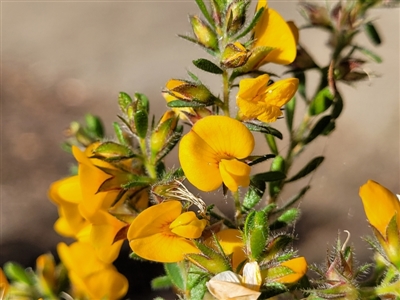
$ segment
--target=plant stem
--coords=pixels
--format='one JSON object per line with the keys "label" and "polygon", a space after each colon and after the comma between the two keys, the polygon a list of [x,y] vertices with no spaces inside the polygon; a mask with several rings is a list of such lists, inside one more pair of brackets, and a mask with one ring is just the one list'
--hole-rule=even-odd
{"label": "plant stem", "polygon": [[230,85],[228,73],[226,70],[224,70],[222,75],[223,81],[223,100],[224,104],[223,107],[223,111],[226,116],[230,116],[229,104],[230,92]]}

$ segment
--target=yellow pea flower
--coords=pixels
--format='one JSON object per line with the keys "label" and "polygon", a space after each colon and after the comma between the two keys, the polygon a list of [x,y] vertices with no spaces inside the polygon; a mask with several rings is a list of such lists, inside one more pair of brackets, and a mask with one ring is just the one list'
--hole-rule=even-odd
{"label": "yellow pea flower", "polygon": [[390,221],[396,214],[398,228],[400,228],[400,203],[396,195],[383,186],[376,182],[369,179],[360,189],[359,194],[362,200],[365,212],[370,224],[379,231],[379,232],[385,240],[387,236],[386,231]]}
{"label": "yellow pea flower", "polygon": [[276,119],[282,115],[281,108],[284,105],[293,97],[297,90],[299,82],[297,78],[290,78],[278,81],[268,86],[268,84],[270,77],[266,74],[253,78],[247,78],[240,81],[239,86],[239,91],[237,95],[237,104],[239,108],[239,116],[243,119],[257,119],[263,122],[267,122],[268,123],[276,121]]}
{"label": "yellow pea flower", "polygon": [[211,191],[216,189],[223,183],[232,191],[237,191],[239,186],[247,187],[250,182],[250,167],[245,163],[238,160],[248,157],[251,153],[254,147],[254,138],[250,131],[240,122],[234,119],[224,116],[208,116],[196,122],[189,133],[184,136],[181,140],[179,148],[179,159],[185,175],[190,182],[199,189],[203,191]]}
{"label": "yellow pea flower", "polygon": [[291,28],[279,13],[272,9],[268,8],[267,1],[263,0],[259,0],[257,6],[257,11],[263,7],[265,9],[261,17],[254,30],[254,35],[255,43],[253,46],[254,49],[260,46],[272,47],[274,49],[265,56],[257,65],[254,69],[256,69],[262,65],[269,62],[286,65],[294,61],[296,54],[296,40]]}
{"label": "yellow pea flower", "polygon": [[182,213],[182,206],[179,201],[171,200],[149,207],[138,215],[131,224],[127,234],[130,246],[134,253],[145,259],[153,261],[168,263],[169,262],[177,262],[183,260],[186,253],[200,253],[200,251],[190,239],[195,239],[200,237],[207,223],[206,219],[200,220],[196,217],[195,213],[190,211]]}
{"label": "yellow pea flower", "polygon": [[83,242],[76,242],[68,246],[64,243],[58,243],[57,249],[60,259],[68,271],[68,275],[72,286],[72,295],[77,298],[90,299],[121,299],[126,293],[128,289],[128,280],[121,274],[117,270],[112,264],[108,264],[97,258],[94,247],[89,243]]}

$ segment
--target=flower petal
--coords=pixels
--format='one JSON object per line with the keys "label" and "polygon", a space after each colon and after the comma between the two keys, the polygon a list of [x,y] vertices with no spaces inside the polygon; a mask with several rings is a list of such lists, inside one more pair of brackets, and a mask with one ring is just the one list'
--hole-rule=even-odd
{"label": "flower petal", "polygon": [[268,104],[276,106],[281,107],[287,103],[293,97],[297,90],[299,82],[298,78],[289,78],[280,80],[267,87],[266,92],[266,96],[265,100]]}
{"label": "flower petal", "polygon": [[239,161],[235,159],[228,160],[222,159],[219,165],[221,176],[224,183],[228,188],[229,190],[233,191],[237,191],[239,186],[245,187],[249,186],[250,180],[250,174],[251,168],[245,163]]}
{"label": "flower petal", "polygon": [[394,194],[386,188],[378,183],[371,180],[367,180],[369,181],[360,188],[359,194],[362,200],[365,212],[370,224],[376,228],[380,232],[385,239],[386,235],[386,229],[390,221],[397,212],[397,223],[400,227],[400,203],[395,194]]}
{"label": "flower petal", "polygon": [[304,257],[298,257],[281,263],[281,266],[287,267],[287,268],[291,269],[293,273],[288,275],[283,276],[275,280],[276,282],[285,283],[294,283],[304,276],[307,270],[307,263]]}
{"label": "flower petal", "polygon": [[239,91],[237,95],[238,98],[241,98],[246,100],[251,101],[258,95],[263,93],[266,89],[270,78],[268,74],[264,74],[255,78],[248,78],[242,79],[239,83]]}
{"label": "flower petal", "polygon": [[194,239],[198,238],[201,236],[204,229],[207,224],[207,220],[199,220],[196,216],[194,212],[190,211],[182,214],[176,219],[171,223],[169,227],[173,233],[177,235],[185,238]]}

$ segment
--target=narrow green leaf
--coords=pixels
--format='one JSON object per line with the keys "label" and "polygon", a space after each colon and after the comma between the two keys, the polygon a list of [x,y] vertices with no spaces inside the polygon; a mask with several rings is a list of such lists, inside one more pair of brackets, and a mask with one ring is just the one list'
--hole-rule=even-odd
{"label": "narrow green leaf", "polygon": [[265,134],[266,140],[271,151],[273,153],[276,155],[280,154],[279,153],[275,139],[273,135],[269,134]]}
{"label": "narrow green leaf", "polygon": [[184,291],[186,290],[186,279],[185,281],[186,274],[184,274],[184,270],[180,265],[180,263],[165,263],[164,266],[165,271],[167,275],[170,279],[173,285],[179,289],[179,290]]}
{"label": "narrow green leaf", "polygon": [[254,27],[255,27],[262,15],[264,11],[264,7],[263,7],[257,11],[254,15],[251,21],[247,27],[238,35],[234,38],[234,40],[238,40],[246,35],[251,31],[252,31]]}
{"label": "narrow green leaf", "polygon": [[223,70],[217,66],[217,65],[210,61],[206,59],[198,59],[193,61],[193,64],[200,69],[207,72],[215,74],[222,74],[223,72]]}
{"label": "narrow green leaf", "polygon": [[357,46],[356,45],[356,49],[357,49],[362,53],[377,63],[381,63],[382,62],[382,58],[378,55],[370,50],[363,47]]}
{"label": "narrow green leaf", "polygon": [[121,111],[126,112],[127,107],[132,103],[132,99],[131,98],[128,94],[124,92],[120,92],[119,95],[118,99],[118,103],[120,107]]}
{"label": "narrow green leaf", "polygon": [[296,99],[294,96],[287,104],[286,102],[284,113],[285,111],[285,118],[289,131],[292,131],[293,125],[294,116],[295,112],[296,104]]}
{"label": "narrow green leaf", "polygon": [[316,157],[313,159],[302,169],[295,175],[286,181],[286,183],[295,181],[301,178],[306,176],[312,172],[323,162],[324,158],[323,156],[318,156],[320,157]]}
{"label": "narrow green leaf", "polygon": [[171,279],[167,276],[159,276],[161,277],[157,277],[151,280],[151,286],[152,290],[168,289],[168,288],[172,287],[172,283]]}
{"label": "narrow green leaf", "polygon": [[203,15],[209,23],[213,27],[215,28],[215,24],[213,19],[209,13],[207,8],[203,0],[196,0],[196,2],[199,8]]}
{"label": "narrow green leaf", "polygon": [[129,142],[125,137],[124,131],[122,129],[119,123],[117,122],[113,122],[113,125],[114,131],[119,142],[121,144],[126,146],[129,145]]}
{"label": "narrow green leaf", "polygon": [[87,128],[90,132],[92,135],[93,133],[96,138],[103,138],[104,136],[104,128],[101,119],[98,117],[90,114],[86,114],[85,116],[85,120],[87,125]]}
{"label": "narrow green leaf", "polygon": [[258,156],[250,156],[246,158],[246,161],[250,161],[249,160],[251,161],[246,163],[250,166],[252,166],[254,165],[265,161],[271,158],[274,158],[275,156],[275,154],[266,154],[268,155]]}
{"label": "narrow green leaf", "polygon": [[329,115],[322,117],[312,129],[309,135],[304,141],[305,145],[309,143],[325,131],[325,130],[329,125],[331,121],[331,116]]}
{"label": "narrow green leaf", "polygon": [[310,104],[309,109],[309,115],[314,116],[324,112],[325,111],[332,105],[334,99],[334,95],[330,91],[329,87],[325,87],[324,89],[320,90]]}
{"label": "narrow green leaf", "polygon": [[371,21],[368,22],[364,24],[364,29],[368,38],[369,38],[374,45],[380,45],[381,43],[381,39],[379,34],[375,27]]}
{"label": "narrow green leaf", "polygon": [[205,107],[206,105],[206,104],[201,102],[195,101],[194,101],[175,100],[174,100],[167,103],[167,106],[173,108],[191,107]]}
{"label": "narrow green leaf", "polygon": [[278,131],[278,130],[274,128],[269,126],[268,124],[260,122],[258,122],[252,121],[254,122],[248,121],[250,122],[243,122],[243,123],[250,131],[259,132],[272,135],[280,139],[284,138],[283,137],[282,133]]}
{"label": "narrow green leaf", "polygon": [[137,108],[138,112],[140,110],[145,111],[148,115],[149,111],[149,99],[143,94],[139,93],[135,93],[135,97],[137,101]]}
{"label": "narrow green leaf", "polygon": [[135,126],[137,135],[142,139],[144,139],[145,138],[147,134],[148,124],[148,116],[147,112],[143,110],[140,110],[135,113],[134,118]]}
{"label": "narrow green leaf", "polygon": [[267,172],[256,174],[253,176],[252,177],[256,180],[261,180],[265,182],[268,182],[282,180],[286,178],[285,174],[281,172],[277,171],[269,171]]}

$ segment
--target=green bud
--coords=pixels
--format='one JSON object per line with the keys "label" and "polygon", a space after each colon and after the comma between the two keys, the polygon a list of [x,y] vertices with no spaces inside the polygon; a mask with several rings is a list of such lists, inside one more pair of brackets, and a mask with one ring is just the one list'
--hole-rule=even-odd
{"label": "green bud", "polygon": [[218,39],[216,34],[211,27],[210,27],[203,21],[197,16],[190,16],[190,20],[194,34],[195,35],[198,42],[199,43],[205,47],[214,50],[218,50]]}
{"label": "green bud", "polygon": [[164,146],[168,140],[175,130],[178,122],[178,117],[174,111],[166,111],[160,120],[157,126],[153,131],[150,138],[150,144],[152,155],[156,155]]}
{"label": "green bud", "polygon": [[187,101],[196,101],[204,104],[209,105],[213,104],[215,98],[212,94],[204,85],[200,83],[181,80],[171,79],[166,85],[172,87],[163,91],[163,92],[168,94],[176,99]]}
{"label": "green bud", "polygon": [[244,0],[233,0],[229,5],[227,10],[225,19],[226,27],[226,31],[230,34],[234,34],[240,30],[243,26],[246,20],[246,10],[248,6],[249,2]]}
{"label": "green bud", "polygon": [[221,64],[222,65],[227,68],[236,68],[242,66],[246,63],[248,59],[250,54],[247,50],[241,43],[237,42],[233,43],[231,43],[227,45],[222,55]]}

